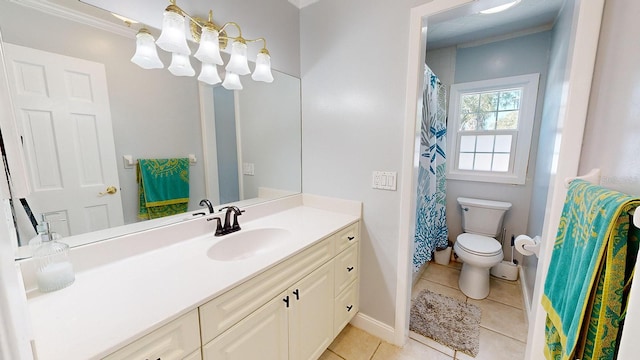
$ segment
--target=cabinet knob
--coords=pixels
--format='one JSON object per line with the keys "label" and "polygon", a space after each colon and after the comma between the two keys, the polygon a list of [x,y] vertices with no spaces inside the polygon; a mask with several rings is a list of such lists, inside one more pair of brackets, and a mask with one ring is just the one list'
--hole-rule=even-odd
{"label": "cabinet knob", "polygon": [[287,295],[283,300],[285,302],[287,309],[289,306],[289,296]]}
{"label": "cabinet knob", "polygon": [[354,305],[350,305],[346,307],[347,311],[350,312],[352,310],[353,306]]}
{"label": "cabinet knob", "polygon": [[351,241],[356,237],[354,236],[349,236],[347,237],[349,241]]}
{"label": "cabinet knob", "polygon": [[293,291],[293,293],[296,297],[296,300],[299,300],[300,296],[299,298],[299,289],[295,289],[297,290]]}
{"label": "cabinet knob", "polygon": [[354,268],[352,265],[351,267],[347,267],[348,272],[350,272],[354,270]]}

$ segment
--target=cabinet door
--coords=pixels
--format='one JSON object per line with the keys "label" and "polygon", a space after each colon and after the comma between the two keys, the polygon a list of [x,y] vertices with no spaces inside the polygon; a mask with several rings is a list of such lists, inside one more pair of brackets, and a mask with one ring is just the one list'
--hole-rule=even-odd
{"label": "cabinet door", "polygon": [[103,359],[104,360],[156,359],[167,360],[178,360],[183,359],[200,347],[200,341],[198,313],[196,309],[189,313],[169,323],[138,340],[111,354]]}
{"label": "cabinet door", "polygon": [[334,298],[334,270],[332,262],[328,262],[301,280],[291,288],[288,294],[291,300],[289,311],[289,347],[291,360],[314,360],[319,358],[333,340]]}
{"label": "cabinet door", "polygon": [[273,360],[288,360],[288,310],[283,299],[289,294],[285,292],[273,299],[203,347],[203,360],[245,360],[250,359]]}

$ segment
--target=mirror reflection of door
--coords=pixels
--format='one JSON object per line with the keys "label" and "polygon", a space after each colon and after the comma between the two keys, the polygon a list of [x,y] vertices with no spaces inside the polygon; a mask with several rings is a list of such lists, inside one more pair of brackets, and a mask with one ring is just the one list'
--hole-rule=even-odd
{"label": "mirror reflection of door", "polygon": [[[102,64],[10,44],[5,44],[8,77],[10,90],[13,97],[17,123],[27,160],[31,191],[26,203],[39,212],[35,216],[46,215],[54,231],[66,236],[99,230],[124,224],[105,72]],[[20,237],[23,244],[36,234],[19,202],[15,202],[17,220],[23,232]]]}

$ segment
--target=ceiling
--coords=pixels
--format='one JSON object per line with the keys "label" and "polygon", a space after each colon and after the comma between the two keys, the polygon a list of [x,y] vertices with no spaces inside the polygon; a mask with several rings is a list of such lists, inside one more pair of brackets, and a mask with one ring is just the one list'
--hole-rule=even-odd
{"label": "ceiling", "polygon": [[448,16],[444,14],[428,20],[428,34],[427,45],[428,49],[436,49],[516,33],[552,25],[565,0],[523,0],[515,6],[503,12],[494,14],[480,14],[476,12],[481,8],[492,7],[498,1],[480,0],[466,7],[466,9],[462,8]]}
{"label": "ceiling", "polygon": [[[435,49],[516,33],[552,24],[565,0],[522,0],[521,3],[504,12],[490,15],[477,14],[478,9],[494,6],[508,0],[477,0],[466,6],[450,12],[441,14],[428,20],[428,49]],[[137,20],[150,26],[160,28],[161,20],[155,12],[146,11],[146,9],[156,7],[161,0],[138,0],[134,1],[110,0],[48,0],[43,3],[49,3],[54,6],[59,6],[78,13],[87,14],[105,21],[122,26],[122,22],[114,17],[110,13],[92,5],[91,3],[117,13],[126,14],[139,14]],[[209,9],[204,1],[196,1],[182,0],[181,5],[187,10],[194,10],[198,13],[206,13]],[[292,4],[299,8],[307,6],[320,0],[287,0]],[[201,6],[204,10],[197,8]]]}

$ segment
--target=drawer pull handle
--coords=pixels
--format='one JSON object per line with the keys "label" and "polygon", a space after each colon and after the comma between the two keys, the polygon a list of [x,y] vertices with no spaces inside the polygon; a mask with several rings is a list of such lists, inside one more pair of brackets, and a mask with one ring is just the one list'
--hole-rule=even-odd
{"label": "drawer pull handle", "polygon": [[349,236],[346,238],[350,241],[351,241],[356,238],[355,237],[355,236]]}
{"label": "drawer pull handle", "polygon": [[289,296],[287,295],[283,300],[285,303],[287,308],[289,308]]}
{"label": "drawer pull handle", "polygon": [[293,293],[296,297],[296,300],[299,300],[300,296],[299,298],[299,289],[295,289],[297,290],[293,291]]}
{"label": "drawer pull handle", "polygon": [[348,312],[350,312],[352,310],[353,306],[354,305],[350,305],[346,307]]}
{"label": "drawer pull handle", "polygon": [[348,272],[350,272],[354,270],[354,268],[352,265],[351,267],[347,267]]}

